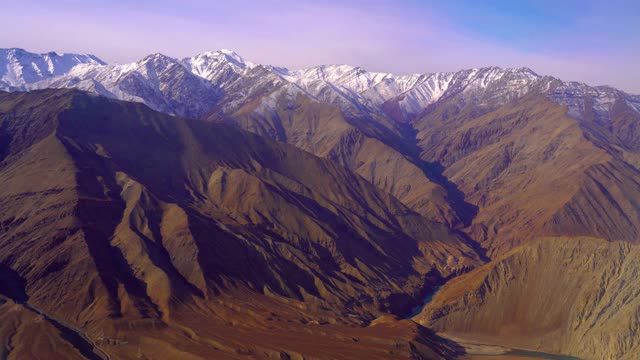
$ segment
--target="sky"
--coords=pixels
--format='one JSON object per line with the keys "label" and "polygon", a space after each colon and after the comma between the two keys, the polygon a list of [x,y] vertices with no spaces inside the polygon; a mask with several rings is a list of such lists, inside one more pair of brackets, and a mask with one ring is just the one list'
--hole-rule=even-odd
{"label": "sky", "polygon": [[124,63],[138,60],[149,54],[158,52],[177,58],[192,56],[205,51],[227,48],[254,62],[297,69],[322,64],[348,64],[361,66],[368,70],[401,74],[449,71],[487,66],[528,67],[540,74],[597,85],[610,85],[640,95],[640,1],[618,0],[601,1],[589,0],[510,0],[488,1],[478,0],[438,1],[416,0],[279,0],[229,0],[223,1],[189,0],[55,0],[3,0],[0,47],[18,47],[35,52],[58,52],[91,53],[110,63]]}

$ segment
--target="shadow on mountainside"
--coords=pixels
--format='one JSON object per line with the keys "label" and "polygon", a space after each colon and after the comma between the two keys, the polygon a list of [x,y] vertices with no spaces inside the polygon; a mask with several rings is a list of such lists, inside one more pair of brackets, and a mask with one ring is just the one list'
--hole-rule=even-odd
{"label": "shadow on mountainside", "polygon": [[26,281],[14,270],[4,264],[0,263],[0,295],[3,295],[18,303],[22,303],[28,300],[28,297],[26,293]]}
{"label": "shadow on mountainside", "polygon": [[448,179],[443,173],[445,169],[440,163],[433,162],[429,162],[422,160],[420,168],[430,180],[443,187],[447,193],[447,197],[452,207],[457,214],[462,223],[462,227],[470,226],[473,220],[477,215],[479,210],[478,206],[465,201],[466,195],[460,190],[456,184]]}
{"label": "shadow on mountainside", "polygon": [[457,185],[449,180],[443,173],[445,169],[440,163],[424,161],[420,155],[422,150],[419,148],[417,136],[418,131],[409,123],[397,123],[398,134],[395,134],[383,126],[370,119],[366,118],[362,119],[355,116],[345,116],[345,120],[368,136],[375,138],[404,155],[425,174],[428,179],[444,188],[447,194],[447,198],[452,208],[456,213],[461,223],[455,228],[463,228],[470,225],[480,209],[477,206],[465,201],[465,194],[459,189]]}
{"label": "shadow on mountainside", "polygon": [[421,150],[418,144],[417,131],[411,124],[403,124],[402,132],[404,136],[410,144],[408,152],[412,160],[423,172],[428,179],[444,188],[447,193],[447,198],[452,208],[456,213],[462,224],[456,228],[463,228],[471,225],[479,210],[478,206],[470,203],[465,200],[466,194],[460,190],[456,184],[448,179],[444,174],[445,167],[438,162],[430,162],[422,159],[420,155]]}

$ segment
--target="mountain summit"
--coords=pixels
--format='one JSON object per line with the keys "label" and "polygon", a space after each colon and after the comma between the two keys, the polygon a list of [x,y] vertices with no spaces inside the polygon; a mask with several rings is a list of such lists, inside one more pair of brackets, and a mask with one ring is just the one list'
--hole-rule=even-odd
{"label": "mountain summit", "polygon": [[20,88],[38,81],[67,74],[74,66],[81,64],[104,65],[107,64],[94,55],[72,54],[64,54],[60,55],[55,52],[51,52],[40,54],[31,53],[19,48],[12,48],[8,49],[0,49],[0,89],[5,89]]}

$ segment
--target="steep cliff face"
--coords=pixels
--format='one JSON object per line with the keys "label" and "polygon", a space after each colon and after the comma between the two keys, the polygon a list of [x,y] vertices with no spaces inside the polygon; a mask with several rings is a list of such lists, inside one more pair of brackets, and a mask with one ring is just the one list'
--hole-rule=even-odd
{"label": "steep cliff face", "polygon": [[446,284],[414,320],[442,332],[467,336],[512,346],[574,355],[586,359],[635,359],[640,348],[637,338],[640,325],[640,291],[636,285],[640,267],[640,246],[622,242],[609,242],[592,238],[548,238],[528,244]]}

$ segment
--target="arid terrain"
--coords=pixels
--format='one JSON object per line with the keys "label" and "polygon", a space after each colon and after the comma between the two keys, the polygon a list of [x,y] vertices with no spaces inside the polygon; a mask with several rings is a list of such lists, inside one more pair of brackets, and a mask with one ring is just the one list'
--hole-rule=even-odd
{"label": "arid terrain", "polygon": [[28,72],[53,54],[28,54],[22,49],[2,49],[8,64],[19,65],[0,84],[0,125],[0,359],[390,359],[636,359],[640,348],[640,244],[640,98],[609,87],[593,87],[537,74],[529,69],[482,68],[457,72],[399,76],[340,65],[294,70],[251,63],[228,49],[179,60],[156,53],[129,65],[109,65],[92,56],[77,56],[61,70],[29,77]]}

